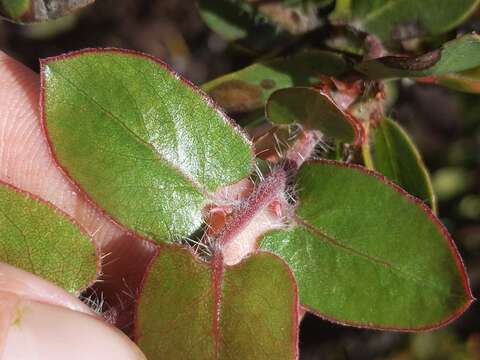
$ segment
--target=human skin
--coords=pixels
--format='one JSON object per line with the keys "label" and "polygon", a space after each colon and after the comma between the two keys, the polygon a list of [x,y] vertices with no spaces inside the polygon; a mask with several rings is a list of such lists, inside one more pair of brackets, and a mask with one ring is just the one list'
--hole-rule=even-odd
{"label": "human skin", "polygon": [[[146,266],[155,252],[152,244],[129,234],[123,229],[105,216],[78,190],[53,161],[40,121],[39,102],[39,76],[4,53],[0,52],[0,180],[29,192],[51,203],[71,216],[89,233],[101,252],[103,265],[101,281],[94,285],[95,292],[103,295],[111,323],[128,331],[128,326],[131,322],[132,296],[137,290]],[[50,284],[32,275],[0,264],[0,360],[41,359],[68,359],[92,358],[139,359],[144,358],[136,346],[116,328],[108,324],[99,316],[92,313],[76,299]],[[26,316],[18,318],[19,311]],[[24,324],[19,331],[18,324]],[[124,314],[117,317],[111,314]]]}

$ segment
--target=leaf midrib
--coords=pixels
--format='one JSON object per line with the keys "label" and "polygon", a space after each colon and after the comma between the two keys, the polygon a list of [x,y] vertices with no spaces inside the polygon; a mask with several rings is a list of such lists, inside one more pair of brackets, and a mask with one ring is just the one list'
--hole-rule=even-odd
{"label": "leaf midrib", "polygon": [[[331,245],[342,249],[354,256],[360,257],[365,259],[371,263],[382,266],[400,275],[400,276],[417,284],[417,286],[423,287],[426,285],[435,291],[444,294],[445,290],[437,286],[433,283],[423,280],[417,278],[411,274],[397,267],[393,264],[387,261],[365,253],[346,245],[334,237],[326,233],[324,230],[312,225],[298,216],[295,216],[296,223],[301,226],[307,231],[316,237],[323,239]],[[449,292],[448,295],[452,297],[457,297],[465,300],[465,293]]]}
{"label": "leaf midrib", "polygon": [[51,71],[56,73],[57,75],[61,77],[73,87],[77,91],[82,95],[89,101],[99,108],[103,112],[113,121],[132,136],[136,141],[142,145],[147,148],[155,155],[153,160],[157,160],[165,164],[173,171],[179,174],[194,187],[194,189],[204,196],[208,196],[208,191],[200,184],[186,174],[180,169],[162,157],[160,153],[155,149],[153,145],[147,142],[123,123],[121,119],[105,108],[92,97],[91,97],[71,80],[67,77],[60,71],[56,70],[55,72],[50,66]]}

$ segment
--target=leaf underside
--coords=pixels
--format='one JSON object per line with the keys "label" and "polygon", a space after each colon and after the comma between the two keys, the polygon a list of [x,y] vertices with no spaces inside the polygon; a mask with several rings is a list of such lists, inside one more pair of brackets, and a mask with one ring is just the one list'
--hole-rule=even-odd
{"label": "leaf underside", "polygon": [[235,266],[222,269],[199,261],[188,250],[175,246],[162,246],[158,256],[154,261],[144,282],[137,312],[136,323],[139,346],[149,359],[294,359],[297,355],[298,322],[296,288],[290,271],[283,261],[271,254],[261,253],[252,256]]}
{"label": "leaf underside", "polygon": [[299,289],[299,302],[312,312],[336,322],[363,327],[400,330],[417,330],[434,328],[446,323],[460,315],[468,306],[472,299],[464,268],[448,232],[428,209],[401,189],[390,184],[383,178],[357,166],[325,161],[307,163],[299,170],[297,186],[299,190],[296,225],[289,230],[273,231],[261,240],[261,249],[277,254],[289,264],[295,275]]}
{"label": "leaf underside", "polygon": [[359,18],[358,21],[362,24],[361,27],[367,31],[376,35],[386,42],[389,43],[395,40],[402,40],[414,37],[421,37],[441,34],[450,30],[463,22],[475,9],[479,3],[479,0],[397,0],[383,1],[362,0],[354,2],[353,16]]}
{"label": "leaf underside", "polygon": [[359,130],[362,125],[353,118],[345,113],[327,96],[323,94],[317,89],[305,87],[292,87],[278,90],[271,95],[267,102],[266,109],[266,113],[267,119],[273,123],[278,125],[295,123],[302,124],[305,128],[319,130],[329,138],[348,143],[360,142]]}
{"label": "leaf underside", "polygon": [[371,156],[373,168],[402,187],[408,192],[425,202],[436,212],[436,202],[429,173],[415,145],[406,132],[393,120],[386,118],[381,120],[376,128],[372,129],[373,133],[371,137],[372,143],[369,148],[373,150]]}
{"label": "leaf underside", "polygon": [[208,99],[194,87],[169,70],[164,64],[145,55],[112,49],[84,51],[42,61],[42,77],[43,119],[54,154],[62,167],[95,202],[120,223],[142,235],[161,241],[171,241],[194,232],[201,225],[202,217],[201,210],[208,196],[219,188],[238,181],[250,174],[253,158],[250,143]]}
{"label": "leaf underside", "polygon": [[480,94],[480,66],[474,68],[460,72],[447,74],[432,78],[427,80],[427,82],[432,82],[437,84],[442,85],[455,90],[469,93]]}
{"label": "leaf underside", "polygon": [[471,69],[480,65],[480,35],[468,34],[446,43],[441,48],[418,57],[388,56],[364,61],[357,65],[356,69],[364,74],[371,79],[414,77],[437,76]]}
{"label": "leaf underside", "polygon": [[50,281],[72,293],[77,293],[87,287],[96,279],[97,273],[98,259],[95,247],[89,237],[78,228],[67,216],[51,206],[28,194],[17,190],[10,186],[0,182],[0,261],[22,269]]}
{"label": "leaf underside", "polygon": [[294,86],[307,86],[319,83],[321,74],[337,77],[346,71],[347,65],[342,56],[328,51],[313,50],[300,53],[288,58],[279,58],[254,64],[238,71],[219,77],[201,86],[225,111],[234,113],[251,111],[262,108],[271,94],[278,89]]}

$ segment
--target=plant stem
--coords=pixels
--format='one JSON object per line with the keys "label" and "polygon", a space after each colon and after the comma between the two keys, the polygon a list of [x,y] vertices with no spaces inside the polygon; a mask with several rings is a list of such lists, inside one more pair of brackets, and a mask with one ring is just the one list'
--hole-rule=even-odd
{"label": "plant stem", "polygon": [[259,184],[257,188],[248,199],[234,210],[232,216],[232,220],[228,222],[223,226],[215,237],[216,243],[221,247],[227,244],[238,236],[252,221],[257,215],[275,200],[284,196],[287,177],[285,169],[278,167]]}
{"label": "plant stem", "polygon": [[297,170],[307,159],[311,158],[314,152],[316,146],[321,139],[321,132],[314,130],[303,130],[300,135],[298,139],[287,153],[285,157],[287,161],[286,167],[290,167],[289,171],[293,166],[293,170]]}
{"label": "plant stem", "polygon": [[220,229],[209,234],[209,240],[214,253],[222,253],[224,263],[230,265],[237,263],[249,254],[255,251],[257,247],[257,240],[260,236],[268,231],[285,227],[286,223],[285,218],[291,211],[292,206],[287,200],[287,182],[290,174],[297,171],[304,161],[311,157],[321,137],[320,132],[308,130],[302,132],[292,147],[287,153],[283,161],[273,169],[267,177],[261,181],[251,195],[239,205],[233,208],[230,214],[226,217],[226,221]]}

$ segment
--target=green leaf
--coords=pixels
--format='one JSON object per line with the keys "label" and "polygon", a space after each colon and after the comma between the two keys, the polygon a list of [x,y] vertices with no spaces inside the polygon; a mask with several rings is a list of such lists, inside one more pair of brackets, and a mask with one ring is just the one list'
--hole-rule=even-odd
{"label": "green leaf", "polygon": [[4,183],[0,181],[0,261],[22,269],[50,281],[72,293],[77,293],[87,287],[96,279],[99,268],[99,259],[94,245],[88,235],[79,228],[68,216],[52,206],[31,195]]}
{"label": "green leaf", "polygon": [[31,0],[0,0],[0,12],[2,15],[12,19],[19,19],[29,11],[31,4]]}
{"label": "green leaf", "polygon": [[357,65],[356,69],[366,75],[371,79],[413,77],[436,76],[465,70],[480,66],[480,36],[469,34],[446,43],[441,48],[417,57],[395,56],[388,56],[365,61]]}
{"label": "green leaf", "polygon": [[292,87],[275,91],[268,99],[266,107],[266,115],[269,121],[275,124],[282,125],[287,125],[296,123],[302,124],[305,128],[319,130],[328,137],[337,140],[348,143],[361,143],[363,138],[362,125],[354,118],[340,109],[331,98],[316,89],[308,87]]}
{"label": "green leaf", "polygon": [[[415,145],[409,136],[402,127],[391,119],[385,118],[380,121],[376,127],[368,130],[373,134],[370,136],[371,144],[365,149],[364,153],[368,167],[376,170],[405,189],[406,191],[424,201],[432,208],[434,213],[436,213],[436,202],[429,173]],[[371,158],[371,164],[368,163]]]}
{"label": "green leaf", "polygon": [[198,3],[201,15],[206,24],[215,32],[219,34],[227,40],[232,41],[242,49],[250,50],[254,52],[262,52],[267,49],[271,49],[285,41],[290,35],[259,10],[257,5],[243,0],[198,0]]}
{"label": "green leaf", "polygon": [[297,185],[298,191],[298,206],[296,212],[296,225],[287,231],[273,231],[261,240],[261,249],[273,252],[283,258],[293,270],[299,289],[299,297],[301,304],[314,313],[339,323],[365,327],[400,330],[414,330],[431,329],[447,323],[459,316],[473,301],[464,267],[450,236],[445,228],[426,206],[381,176],[356,165],[325,161],[306,163],[299,171]]}
{"label": "green leaf", "polygon": [[279,58],[257,63],[240,70],[215,79],[201,86],[225,111],[233,113],[252,111],[263,107],[267,99],[275,90],[293,86],[307,86],[319,83],[321,74],[337,77],[347,70],[347,65],[342,56],[332,52],[316,50],[300,53],[288,58]]}
{"label": "green leaf", "polygon": [[139,302],[136,318],[136,328],[139,346],[149,359],[259,359],[293,359],[297,357],[298,307],[295,284],[291,273],[285,263],[272,254],[260,253],[252,256],[232,267],[224,267],[215,260],[212,265],[202,262],[194,257],[188,250],[175,246],[162,246],[145,279]]}
{"label": "green leaf", "polygon": [[321,24],[317,14],[318,7],[325,6],[325,2],[300,1],[302,3],[285,1],[277,2],[257,3],[244,0],[198,0],[201,17],[211,29],[230,41],[245,40],[243,44],[250,43],[250,47],[271,47],[273,43],[279,43],[281,39],[291,35],[299,35],[314,29]]}
{"label": "green leaf", "polygon": [[461,72],[453,73],[442,75],[435,77],[430,77],[417,80],[428,83],[433,83],[437,84],[459,91],[470,93],[479,94],[480,92],[480,65],[478,67]]}
{"label": "green leaf", "polygon": [[45,126],[55,155],[59,163],[76,182],[91,198],[117,221],[140,234],[161,241],[171,241],[193,233],[202,223],[202,209],[210,195],[221,187],[234,183],[250,174],[253,156],[249,141],[211,103],[209,99],[159,61],[141,54],[111,49],[101,50],[88,50],[45,60],[42,64],[42,96]]}
{"label": "green leaf", "polygon": [[265,29],[273,35],[275,32],[271,25],[262,21],[252,5],[240,0],[199,0],[198,4],[202,18],[211,29],[221,35],[226,39],[230,41],[238,40],[247,37],[249,33],[260,28]]}
{"label": "green leaf", "polygon": [[16,22],[25,23],[44,21],[61,17],[69,14],[78,9],[86,6],[94,2],[96,0],[50,0],[46,2],[43,0],[0,0],[0,14],[8,19]]}
{"label": "green leaf", "polygon": [[351,15],[361,28],[368,32],[376,35],[384,41],[388,43],[394,40],[401,40],[416,37],[421,37],[441,34],[454,28],[463,22],[475,9],[480,2],[479,0],[394,0],[388,1],[376,0],[358,0],[352,2]]}

